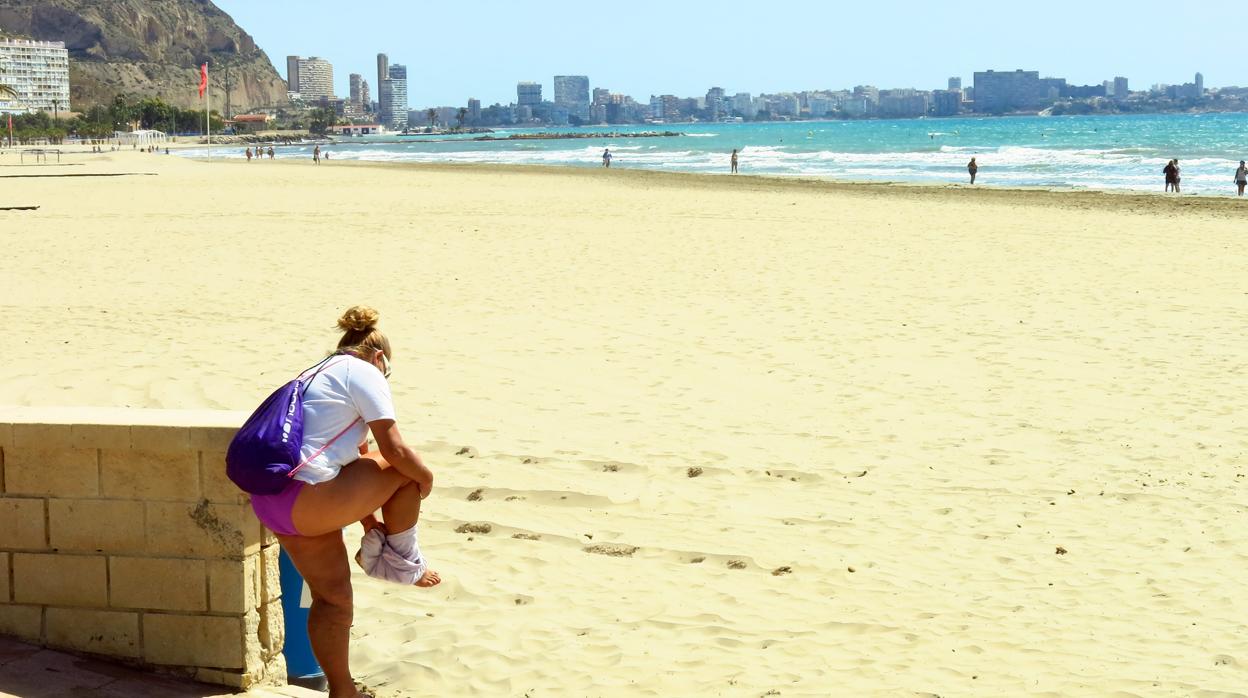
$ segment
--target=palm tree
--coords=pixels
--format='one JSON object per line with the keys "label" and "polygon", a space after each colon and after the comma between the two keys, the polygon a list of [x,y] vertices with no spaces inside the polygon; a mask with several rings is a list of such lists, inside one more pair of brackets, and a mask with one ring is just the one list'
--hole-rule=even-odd
{"label": "palm tree", "polygon": [[431,128],[436,125],[437,117],[437,110],[433,108],[428,109],[426,114]]}
{"label": "palm tree", "polygon": [[459,128],[462,129],[466,120],[468,113],[467,108],[461,107],[458,111],[456,116]]}

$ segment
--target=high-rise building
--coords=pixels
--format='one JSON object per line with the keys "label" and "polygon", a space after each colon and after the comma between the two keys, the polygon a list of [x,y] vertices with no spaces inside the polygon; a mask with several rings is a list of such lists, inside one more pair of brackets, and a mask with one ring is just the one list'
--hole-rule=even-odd
{"label": "high-rise building", "polygon": [[878,112],[880,116],[887,118],[912,118],[925,115],[929,110],[931,94],[908,88],[882,91],[880,94]]}
{"label": "high-rise building", "polygon": [[718,87],[713,87],[708,90],[705,99],[705,107],[711,120],[714,121],[722,117],[726,112],[725,105],[725,89]]}
{"label": "high-rise building", "polygon": [[950,77],[948,80],[947,89],[951,91],[955,90],[960,92],[962,88],[962,77]]}
{"label": "high-rise building", "polygon": [[408,125],[408,92],[406,67],[401,64],[392,64],[387,67],[387,78],[383,81],[380,97],[381,104],[380,111],[382,116],[379,120],[388,127],[397,130],[405,129]]}
{"label": "high-rise building", "polygon": [[371,91],[368,81],[362,79],[361,84],[361,102],[362,110],[367,113],[372,111]]}
{"label": "high-rise building", "polygon": [[376,58],[377,66],[377,78],[378,102],[377,117],[380,124],[389,124],[392,116],[387,110],[387,101],[391,99],[391,91],[389,82],[389,62],[387,54],[379,53]]}
{"label": "high-rise building", "polygon": [[591,103],[589,79],[587,76],[554,76],[554,101],[555,105],[579,122],[584,122],[591,119]]}
{"label": "high-rise building", "polygon": [[1129,95],[1129,85],[1127,77],[1115,77],[1113,83],[1113,96],[1115,100],[1122,101],[1127,99]]}
{"label": "high-rise building", "polygon": [[519,82],[517,85],[517,105],[521,107],[528,107],[532,108],[540,105],[542,101],[542,84],[534,82]]}
{"label": "high-rise building", "polygon": [[13,112],[35,110],[68,111],[70,107],[68,52],[63,42],[50,42],[0,38],[0,83],[11,86],[17,94],[16,98],[0,98],[0,112]]}
{"label": "high-rise building", "polygon": [[853,95],[855,98],[867,100],[871,105],[878,105],[880,98],[880,90],[874,86],[868,85],[859,85],[854,88]]}
{"label": "high-rise building", "polygon": [[679,121],[682,117],[680,106],[680,99],[674,95],[667,94],[656,97],[651,100],[652,104],[652,113],[655,118],[661,119],[667,122]]}
{"label": "high-rise building", "polygon": [[738,93],[732,99],[732,111],[739,113],[742,117],[752,119],[756,114],[756,110],[752,99],[750,93]]}
{"label": "high-rise building", "polygon": [[330,98],[334,97],[333,78],[333,68],[331,62],[318,57],[303,58],[298,56],[288,56],[287,60],[288,80],[288,90],[292,92],[298,92],[305,100],[312,101],[323,97]]}
{"label": "high-rise building", "polygon": [[300,56],[287,56],[287,90],[290,92],[299,93],[299,66]]}
{"label": "high-rise building", "polygon": [[383,53],[379,53],[376,58],[377,64],[377,85],[379,90],[382,83],[389,78],[389,62],[387,54]]}
{"label": "high-rise building", "polygon": [[1199,98],[1204,96],[1204,81],[1203,74],[1198,71],[1195,75],[1195,82],[1196,96]]}
{"label": "high-rise building", "polygon": [[470,125],[475,125],[479,123],[481,118],[481,103],[479,99],[474,98],[470,98],[467,103],[468,115],[468,121]]}
{"label": "high-rise building", "polygon": [[1048,78],[1041,79],[1038,72],[1018,70],[1011,72],[989,71],[974,73],[974,111],[981,113],[999,113],[1040,108],[1053,96],[1055,89],[1059,94],[1066,81]]}
{"label": "high-rise building", "polygon": [[945,117],[957,115],[961,109],[962,93],[960,89],[951,88],[943,91],[940,90],[934,91],[931,96],[931,104],[934,115],[938,117]]}
{"label": "high-rise building", "polygon": [[807,109],[811,118],[822,118],[831,113],[835,106],[833,100],[826,96],[819,94],[808,96],[807,103]]}
{"label": "high-rise building", "polygon": [[592,105],[606,105],[610,100],[610,90],[605,88],[595,88],[592,92]]}
{"label": "high-rise building", "polygon": [[353,73],[349,75],[349,101],[354,105],[362,112],[364,103],[363,96],[363,88],[364,82],[360,74]]}
{"label": "high-rise building", "polygon": [[569,106],[578,105],[590,105],[590,85],[588,76],[554,76],[554,103]]}

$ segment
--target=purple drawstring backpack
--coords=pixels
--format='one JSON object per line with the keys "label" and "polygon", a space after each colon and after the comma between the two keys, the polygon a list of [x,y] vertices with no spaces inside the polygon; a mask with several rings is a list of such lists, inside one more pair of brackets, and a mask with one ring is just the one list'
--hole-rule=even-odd
{"label": "purple drawstring backpack", "polygon": [[[259,495],[270,495],[279,493],[291,482],[294,474],[308,461],[317,456],[355,425],[355,421],[307,459],[300,458],[303,435],[303,396],[311,382],[324,369],[331,356],[301,374],[272,393],[243,424],[233,438],[226,454],[227,476],[244,492]],[[317,372],[305,381],[302,377],[315,367]]]}

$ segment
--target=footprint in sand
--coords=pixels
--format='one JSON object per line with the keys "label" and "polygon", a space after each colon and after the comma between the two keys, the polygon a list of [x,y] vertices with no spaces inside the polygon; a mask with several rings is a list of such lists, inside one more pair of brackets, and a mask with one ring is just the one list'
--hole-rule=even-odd
{"label": "footprint in sand", "polygon": [[735,560],[730,560],[726,563],[728,568],[736,570],[743,569],[747,568],[747,562],[740,560],[733,559]]}
{"label": "footprint in sand", "polygon": [[484,522],[470,522],[461,525],[454,530],[459,533],[489,534],[492,530],[492,525]]}

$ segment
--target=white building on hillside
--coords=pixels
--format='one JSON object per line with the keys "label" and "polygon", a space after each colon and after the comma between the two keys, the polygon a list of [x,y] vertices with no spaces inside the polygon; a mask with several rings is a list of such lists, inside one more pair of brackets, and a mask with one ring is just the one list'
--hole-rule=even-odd
{"label": "white building on hillside", "polygon": [[22,112],[43,110],[51,112],[66,112],[70,110],[70,99],[68,61],[68,53],[63,42],[50,42],[0,38],[0,85],[8,85],[18,93],[16,98],[0,96],[0,112]]}

